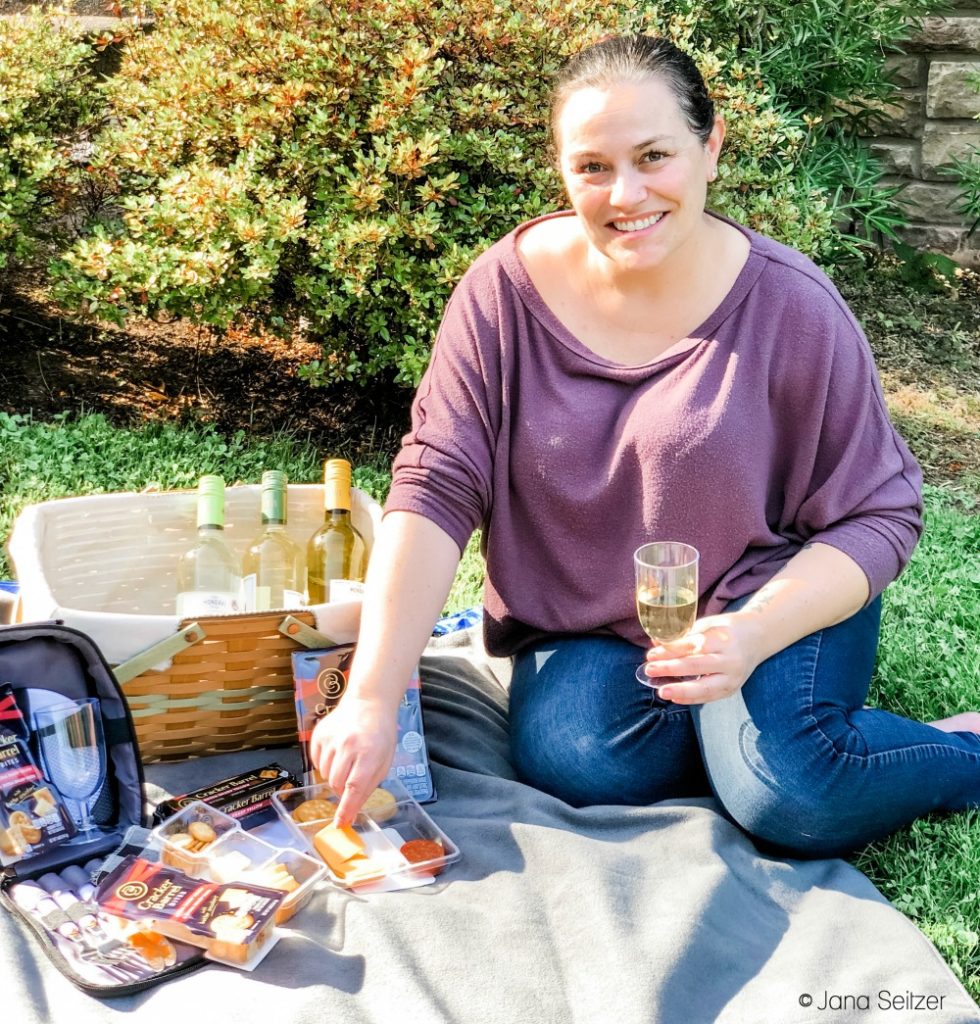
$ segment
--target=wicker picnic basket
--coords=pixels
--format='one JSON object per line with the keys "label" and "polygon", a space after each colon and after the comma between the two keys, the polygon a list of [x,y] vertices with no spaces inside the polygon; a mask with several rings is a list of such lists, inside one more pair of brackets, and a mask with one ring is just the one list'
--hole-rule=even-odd
{"label": "wicker picnic basket", "polygon": [[[20,586],[18,616],[20,622],[59,619],[91,636],[114,667],[129,702],[144,762],[294,743],[297,734],[291,654],[301,647],[356,640],[360,611],[359,599],[291,612],[266,612],[180,620],[174,613],[178,556],[190,546],[196,530],[196,493],[190,491],[97,495],[46,502],[25,508],[14,524],[8,547]],[[242,552],[258,530],[260,507],[259,485],[226,488],[226,536],[233,547]],[[289,485],[289,534],[302,545],[322,521],[322,486]],[[352,514],[370,549],[381,515],[380,505],[355,488]]]}

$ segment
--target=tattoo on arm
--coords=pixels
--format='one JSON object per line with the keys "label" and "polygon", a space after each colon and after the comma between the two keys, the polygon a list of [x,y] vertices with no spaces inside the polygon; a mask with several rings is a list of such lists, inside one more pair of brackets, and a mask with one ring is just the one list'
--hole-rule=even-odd
{"label": "tattoo on arm", "polygon": [[765,609],[771,604],[775,597],[774,593],[768,592],[763,588],[756,593],[744,607],[744,610],[751,611],[760,611]]}

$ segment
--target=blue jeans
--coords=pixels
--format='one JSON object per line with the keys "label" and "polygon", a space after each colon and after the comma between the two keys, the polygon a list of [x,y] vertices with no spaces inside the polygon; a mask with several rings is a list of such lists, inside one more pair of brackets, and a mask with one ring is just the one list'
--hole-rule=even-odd
{"label": "blue jeans", "polygon": [[523,780],[576,806],[610,804],[646,805],[663,799],[713,794],[730,818],[766,847],[797,856],[827,856],[847,853],[932,811],[952,811],[980,805],[980,736],[963,732],[950,734],[880,709],[863,709],[874,665],[880,615],[880,598],[846,621],[806,637],[762,663],[736,695],[699,706],[671,705],[635,681],[633,673],[646,652],[622,639],[602,636],[560,637],[539,642],[516,655],[510,694],[511,753],[516,772]]}

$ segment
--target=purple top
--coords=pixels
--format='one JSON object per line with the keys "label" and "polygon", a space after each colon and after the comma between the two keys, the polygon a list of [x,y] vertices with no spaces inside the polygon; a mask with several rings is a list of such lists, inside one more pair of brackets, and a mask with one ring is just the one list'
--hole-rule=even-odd
{"label": "purple top", "polygon": [[700,615],[720,612],[729,601],[758,589],[810,540],[829,544],[848,554],[865,572],[873,598],[903,569],[921,532],[921,470],[889,421],[869,346],[857,322],[830,281],[806,256],[736,224],[752,246],[746,263],[726,298],[698,329],[647,364],[627,367],[600,357],[571,334],[545,304],[517,254],[516,237],[531,221],[502,238],[472,264],[448,302],[431,361],[414,400],[412,426],[394,463],[393,485],[384,510],[411,510],[437,523],[463,550],[473,530],[482,524],[486,561],[485,638],[488,651],[503,656],[546,633],[611,632],[646,647],[634,605],[633,550],[651,539],[692,543],[700,552]]}

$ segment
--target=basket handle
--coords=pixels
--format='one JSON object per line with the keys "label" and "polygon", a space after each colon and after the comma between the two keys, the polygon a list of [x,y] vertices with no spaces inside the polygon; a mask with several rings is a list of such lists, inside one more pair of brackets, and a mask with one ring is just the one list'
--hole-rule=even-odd
{"label": "basket handle", "polygon": [[287,615],[278,626],[279,632],[307,648],[312,649],[333,647],[338,646],[337,642],[292,615]]}
{"label": "basket handle", "polygon": [[145,649],[114,668],[113,673],[118,683],[122,685],[159,663],[171,660],[174,655],[205,638],[206,632],[198,623],[193,622],[169,637]]}

